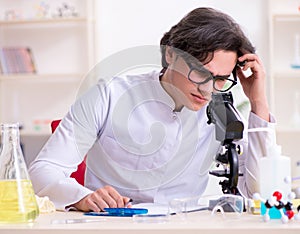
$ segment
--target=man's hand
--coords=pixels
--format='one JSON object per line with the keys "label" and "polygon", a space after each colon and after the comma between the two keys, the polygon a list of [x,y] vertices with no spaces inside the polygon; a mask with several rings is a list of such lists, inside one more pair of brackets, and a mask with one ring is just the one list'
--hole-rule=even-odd
{"label": "man's hand", "polygon": [[[242,62],[247,60],[246,64],[242,68],[238,67],[237,74],[239,78],[245,94],[248,98],[250,102],[251,106],[251,111],[267,121],[269,121],[269,110],[266,93],[265,84],[266,74],[262,62],[259,57],[255,54],[246,54],[238,58],[239,61]],[[243,71],[247,71],[245,70],[250,69],[252,73],[249,77],[246,77]]]}
{"label": "man's hand", "polygon": [[84,212],[90,211],[99,212],[104,210],[104,208],[121,208],[123,207],[129,202],[130,198],[121,196],[113,187],[109,186],[105,186],[103,187],[98,189],[94,192],[88,195],[76,203],[71,206],[73,206],[79,210],[86,211]]}

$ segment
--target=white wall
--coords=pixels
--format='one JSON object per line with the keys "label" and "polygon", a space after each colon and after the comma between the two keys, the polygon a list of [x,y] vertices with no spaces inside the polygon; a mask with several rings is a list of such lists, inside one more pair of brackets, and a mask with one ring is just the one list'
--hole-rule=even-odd
{"label": "white wall", "polygon": [[242,27],[257,49],[258,54],[260,54],[265,63],[266,69],[268,64],[268,1],[254,0],[195,0],[139,0],[96,0],[96,61],[100,61],[121,50],[136,46],[147,45],[158,45],[163,34],[167,31],[192,9],[203,6],[211,6],[219,9],[231,15]]}

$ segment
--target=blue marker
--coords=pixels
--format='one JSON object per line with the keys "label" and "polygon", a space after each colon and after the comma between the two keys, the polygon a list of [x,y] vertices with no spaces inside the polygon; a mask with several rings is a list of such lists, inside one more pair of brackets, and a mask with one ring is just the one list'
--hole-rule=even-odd
{"label": "blue marker", "polygon": [[148,210],[143,208],[106,208],[105,207],[104,212],[88,212],[84,213],[84,215],[97,216],[109,216],[126,217],[132,217],[133,215],[140,214],[147,214],[148,212]]}

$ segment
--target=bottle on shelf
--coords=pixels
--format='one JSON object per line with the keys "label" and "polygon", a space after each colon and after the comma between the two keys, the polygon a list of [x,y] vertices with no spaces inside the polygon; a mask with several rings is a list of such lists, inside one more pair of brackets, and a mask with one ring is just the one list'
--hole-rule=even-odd
{"label": "bottle on shelf", "polygon": [[28,173],[20,144],[19,124],[1,124],[2,147],[0,155],[0,223],[27,223],[32,222],[39,216],[39,210],[36,199]]}
{"label": "bottle on shelf", "polygon": [[300,69],[300,34],[296,33],[295,35],[294,42],[294,59],[291,65],[292,68],[296,69]]}

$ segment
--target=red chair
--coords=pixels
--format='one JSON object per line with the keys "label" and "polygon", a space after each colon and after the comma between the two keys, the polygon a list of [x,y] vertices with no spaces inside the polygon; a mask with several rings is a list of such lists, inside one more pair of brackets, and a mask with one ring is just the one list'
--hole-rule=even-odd
{"label": "red chair", "polygon": [[[76,179],[76,180],[79,184],[84,185],[84,178],[86,167],[86,162],[85,164],[86,156],[83,161],[79,164],[76,171],[71,174],[71,177]],[[61,120],[55,120],[51,122],[51,126],[52,134],[58,126]]]}

